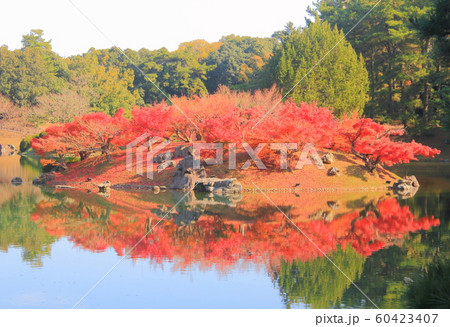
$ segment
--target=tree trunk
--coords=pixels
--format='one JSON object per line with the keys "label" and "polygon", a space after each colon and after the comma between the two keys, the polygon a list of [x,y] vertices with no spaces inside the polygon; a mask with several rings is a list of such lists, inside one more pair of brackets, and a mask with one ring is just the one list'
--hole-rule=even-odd
{"label": "tree trunk", "polygon": [[86,151],[79,151],[80,160],[85,160],[89,155],[90,154]]}
{"label": "tree trunk", "polygon": [[61,166],[63,169],[67,169],[67,167],[64,157],[64,155],[62,154],[57,155],[59,156],[59,162]]}

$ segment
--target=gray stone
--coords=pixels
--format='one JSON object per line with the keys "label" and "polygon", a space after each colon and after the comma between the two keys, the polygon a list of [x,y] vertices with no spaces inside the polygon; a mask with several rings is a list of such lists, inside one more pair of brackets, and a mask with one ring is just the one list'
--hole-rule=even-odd
{"label": "gray stone", "polygon": [[18,177],[15,177],[11,179],[11,184],[16,185],[21,185],[23,182],[22,178]]}
{"label": "gray stone", "polygon": [[97,185],[99,189],[99,193],[110,193],[111,185],[112,184],[108,181],[105,181]]}
{"label": "gray stone", "polygon": [[337,201],[327,201],[327,203],[328,207],[329,207],[333,210],[335,210],[339,208],[340,207],[340,203]]}
{"label": "gray stone", "polygon": [[321,209],[320,209],[315,212],[309,215],[308,218],[311,220],[324,220],[328,222],[332,221],[334,217],[334,215],[333,213],[329,211],[325,211]]}
{"label": "gray stone", "polygon": [[202,178],[197,180],[197,184],[194,190],[201,192],[213,193],[222,195],[238,193],[242,193],[242,185],[234,178],[225,179],[213,178]]}
{"label": "gray stone", "polygon": [[415,176],[407,176],[403,179],[400,179],[396,182],[393,184],[392,188],[394,192],[399,198],[404,199],[410,198],[414,196],[417,192],[419,188],[420,184],[419,185],[418,181]]}
{"label": "gray stone", "polygon": [[180,145],[175,148],[174,157],[176,158],[181,157],[183,158],[194,155],[193,154],[193,147],[190,145]]}
{"label": "gray stone", "polygon": [[329,164],[333,163],[335,159],[333,154],[331,153],[325,153],[322,157],[322,159],[321,157],[323,163],[325,164]]}
{"label": "gray stone", "polygon": [[75,187],[67,185],[56,185],[55,188],[60,189],[75,189]]}
{"label": "gray stone", "polygon": [[158,170],[160,171],[170,167],[174,167],[175,165],[175,161],[171,160],[167,161],[166,161],[162,163],[158,166]]}
{"label": "gray stone", "polygon": [[172,159],[174,155],[173,154],[171,151],[168,151],[164,153],[161,153],[157,155],[153,158],[153,162],[156,163],[162,163],[168,161]]}
{"label": "gray stone", "polygon": [[37,178],[33,179],[32,183],[34,184],[32,185],[44,185],[49,182],[51,181],[55,178],[54,174],[50,173],[45,173],[43,174]]}
{"label": "gray stone", "polygon": [[333,167],[329,169],[327,173],[328,176],[334,176],[339,175],[340,172],[339,168],[335,167]]}
{"label": "gray stone", "polygon": [[198,169],[194,169],[193,164],[194,160],[192,156],[187,156],[178,163],[176,167],[170,184],[170,188],[175,189],[186,191],[189,190],[193,190],[197,179],[206,177],[206,172],[203,166]]}

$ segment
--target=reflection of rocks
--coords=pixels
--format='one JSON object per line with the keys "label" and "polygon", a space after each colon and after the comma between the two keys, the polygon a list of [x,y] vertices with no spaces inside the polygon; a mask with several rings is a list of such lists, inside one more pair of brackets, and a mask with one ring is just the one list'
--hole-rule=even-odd
{"label": "reflection of rocks", "polygon": [[194,189],[195,184],[199,178],[206,178],[206,173],[204,167],[201,166],[199,169],[194,169],[193,164],[193,160],[194,162],[193,156],[187,156],[177,164],[176,168],[174,173],[170,184],[170,188],[181,190],[185,191]]}
{"label": "reflection of rocks", "polygon": [[324,220],[328,222],[332,221],[334,217],[334,214],[330,211],[325,211],[321,209],[320,209],[315,212],[311,214],[308,216],[310,220]]}
{"label": "reflection of rocks", "polygon": [[14,145],[8,144],[9,145],[0,144],[0,156],[9,156],[14,155],[16,150]]}
{"label": "reflection of rocks", "polygon": [[420,185],[417,180],[415,176],[406,176],[404,179],[400,179],[396,182],[393,184],[392,188],[394,192],[394,193],[398,195],[400,199],[405,199],[410,198],[414,196],[418,190]]}
{"label": "reflection of rocks", "polygon": [[183,209],[178,211],[177,213],[173,214],[173,218],[176,224],[179,225],[188,225],[193,223],[197,221],[203,213],[205,209],[205,205],[186,205]]}
{"label": "reflection of rocks", "polygon": [[18,177],[15,177],[11,179],[11,184],[16,185],[21,185],[23,182],[22,178]]}
{"label": "reflection of rocks", "polygon": [[167,205],[161,205],[156,209],[151,211],[160,218],[169,219],[174,219],[176,224],[181,225],[188,225],[198,220],[204,212],[207,206],[214,206],[218,205],[234,207],[242,199],[241,194],[233,194],[233,196],[223,196],[210,194],[198,193],[192,191],[188,193],[176,192],[172,191],[171,194],[176,207],[172,207]]}
{"label": "reflection of rocks", "polygon": [[55,175],[51,173],[45,173],[43,174],[37,178],[33,179],[32,183],[34,184],[32,185],[44,185],[49,182],[53,180],[55,177]]}
{"label": "reflection of rocks", "polygon": [[322,162],[326,164],[330,164],[334,162],[334,155],[331,153],[325,153],[322,157]]}

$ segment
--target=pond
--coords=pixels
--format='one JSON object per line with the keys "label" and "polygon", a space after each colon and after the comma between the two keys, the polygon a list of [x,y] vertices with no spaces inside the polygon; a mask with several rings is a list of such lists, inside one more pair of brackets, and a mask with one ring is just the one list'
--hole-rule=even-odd
{"label": "pond", "polygon": [[[29,182],[40,173],[39,161],[32,157],[0,157],[0,308],[153,308],[374,308],[402,308],[406,306],[405,293],[409,281],[419,278],[424,267],[436,257],[448,258],[450,254],[450,165],[423,163],[398,167],[395,171],[401,175],[415,174],[422,186],[414,198],[399,200],[388,192],[344,193],[268,193],[267,197],[259,193],[244,193],[241,198],[212,198],[196,194],[182,194],[168,191],[157,194],[150,192],[112,191],[110,195],[104,196],[82,190],[59,190],[35,187]],[[19,186],[10,185],[12,176],[21,176],[26,182]]]}

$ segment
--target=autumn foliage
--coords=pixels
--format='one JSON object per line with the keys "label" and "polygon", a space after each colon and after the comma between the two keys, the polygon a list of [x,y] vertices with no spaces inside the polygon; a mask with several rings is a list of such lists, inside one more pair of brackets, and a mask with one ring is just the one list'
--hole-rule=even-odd
{"label": "autumn foliage", "polygon": [[390,166],[400,163],[407,163],[413,160],[417,160],[417,156],[430,157],[440,153],[440,151],[421,144],[414,141],[410,142],[406,142],[396,141],[395,138],[404,134],[404,130],[403,126],[393,126],[380,124],[368,118],[360,118],[356,116],[344,117],[340,123],[339,131],[335,137],[335,147],[340,150],[351,153],[364,161],[368,170],[372,172],[380,165]]}
{"label": "autumn foliage", "polygon": [[[240,93],[221,88],[217,93],[209,96],[188,98],[184,97],[173,98],[171,104],[163,102],[149,107],[134,108],[131,119],[125,118],[121,109],[112,117],[102,113],[91,113],[78,117],[72,122],[47,127],[45,138],[33,139],[32,146],[40,154],[56,154],[62,161],[66,154],[80,155],[81,159],[94,152],[103,153],[109,162],[111,152],[119,146],[127,143],[145,133],[150,137],[159,136],[182,142],[190,142],[199,141],[243,144],[247,143],[253,147],[260,143],[290,143],[288,157],[295,157],[306,143],[312,143],[317,149],[328,149],[333,148],[353,154],[363,160],[368,170],[372,172],[380,165],[391,165],[415,160],[417,156],[431,157],[440,152],[415,142],[408,143],[396,141],[395,137],[403,134],[403,128],[379,124],[371,119],[354,116],[337,119],[329,109],[319,107],[315,104],[295,103],[291,100],[282,101],[275,88],[249,93]],[[276,151],[267,146],[262,153],[267,160],[277,157]]]}
{"label": "autumn foliage", "polygon": [[[270,220],[264,219],[240,222],[213,215],[202,214],[198,220],[182,225],[171,217],[167,217],[160,222],[155,209],[131,213],[126,210],[117,211],[108,206],[94,204],[81,200],[76,201],[45,200],[37,205],[31,218],[53,236],[69,236],[72,241],[79,246],[96,252],[112,248],[120,255],[128,254],[133,258],[148,258],[159,263],[166,259],[175,260],[182,265],[190,265],[200,261],[205,267],[214,265],[225,268],[234,264],[243,258],[257,262],[291,262],[295,260],[308,261],[331,254],[339,248],[350,246],[359,254],[367,256],[378,250],[398,243],[411,232],[428,229],[439,224],[439,220],[432,217],[417,218],[410,210],[408,206],[401,206],[396,198],[387,198],[367,203],[362,210],[355,210],[331,221],[319,220],[296,221],[294,225],[283,217],[275,213]],[[183,207],[177,207],[174,212],[175,216],[183,211]]]}
{"label": "autumn foliage", "polygon": [[40,138],[32,139],[32,147],[39,155],[48,154],[56,154],[61,160],[62,165],[65,154],[79,155],[82,159],[91,153],[98,152],[105,155],[108,161],[111,161],[111,152],[118,146],[126,144],[128,140],[124,135],[130,124],[129,120],[123,116],[123,109],[119,109],[113,117],[103,113],[97,112],[84,115],[80,117],[76,117],[73,122],[62,124],[58,124],[52,125],[45,130],[46,135]]}

